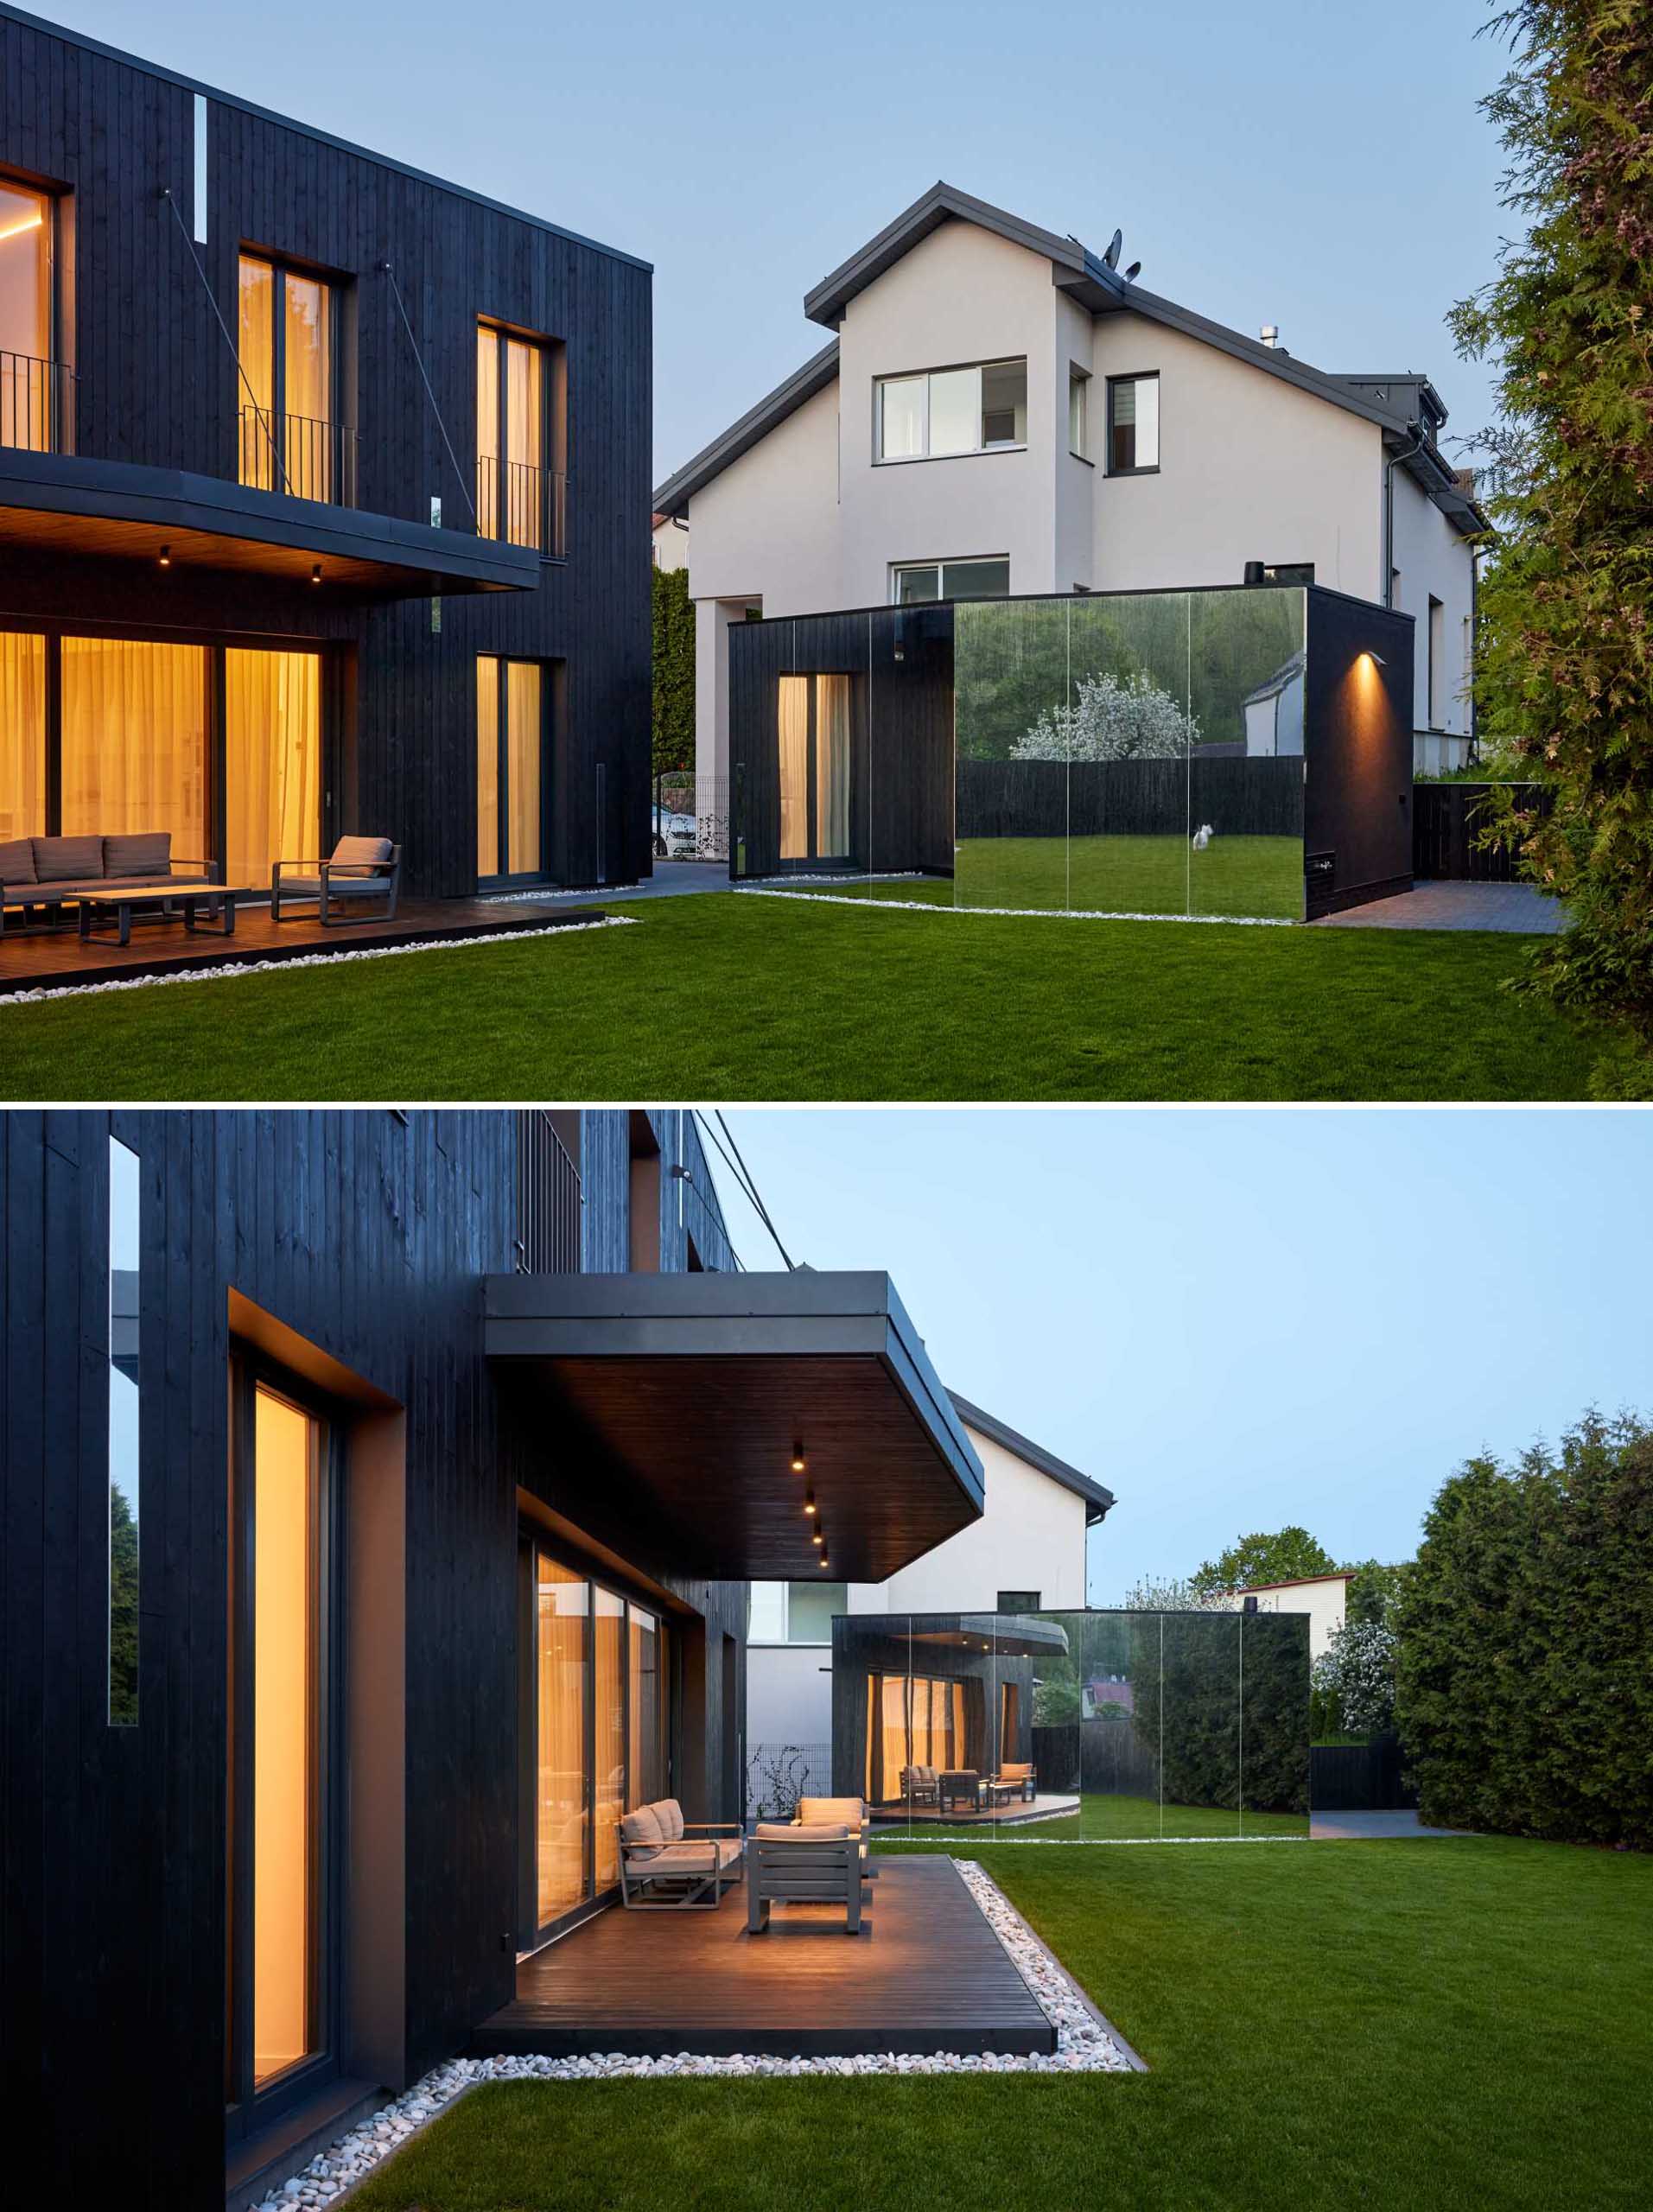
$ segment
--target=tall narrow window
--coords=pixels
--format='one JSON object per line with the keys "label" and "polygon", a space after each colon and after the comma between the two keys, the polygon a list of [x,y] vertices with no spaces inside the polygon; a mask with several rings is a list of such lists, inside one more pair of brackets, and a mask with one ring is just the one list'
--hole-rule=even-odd
{"label": "tall narrow window", "polygon": [[657,1618],[635,1604],[629,1608],[628,1755],[626,1763],[627,1802],[633,1807],[658,1801],[665,1795],[664,1716],[662,1639]]}
{"label": "tall narrow window", "polygon": [[6,180],[0,182],[0,446],[42,452],[65,449],[67,444],[67,371],[55,359],[57,317],[54,282],[55,203],[48,196]]}
{"label": "tall narrow window", "polygon": [[809,676],[782,676],[779,680],[778,710],[780,805],[780,856],[782,860],[841,860],[850,856],[850,809],[853,678],[844,672]]}
{"label": "tall narrow window", "polygon": [[1156,470],[1160,464],[1160,417],[1159,378],[1157,373],[1109,378],[1109,474],[1123,474]]}
{"label": "tall narrow window", "polygon": [[780,836],[779,854],[782,861],[808,858],[810,678],[791,675],[779,677],[779,739]]}
{"label": "tall narrow window", "polygon": [[546,347],[483,322],[477,330],[477,516],[479,533],[555,555],[562,552],[560,485],[548,470],[550,379]]}
{"label": "tall narrow window", "polygon": [[478,874],[483,878],[538,876],[544,870],[544,687],[540,664],[482,656],[477,661],[477,781]]}
{"label": "tall narrow window", "polygon": [[315,859],[321,853],[321,658],[313,652],[230,649],[226,653],[225,805],[226,830],[226,880],[267,887],[275,861]]}
{"label": "tall narrow window", "polygon": [[1445,640],[1445,612],[1443,601],[1430,594],[1427,608],[1427,709],[1430,730],[1443,730],[1447,712]]}
{"label": "tall narrow window", "polygon": [[626,1802],[626,1738],[625,1681],[624,1601],[598,1585],[594,1589],[594,1875],[597,1891],[611,1887],[619,1881],[619,1823]]}
{"label": "tall narrow window", "polygon": [[139,1483],[140,1196],[138,1157],[130,1148],[111,1136],[109,1145],[108,1296],[108,1611],[107,1720],[111,1726],[137,1726],[139,1715]]}
{"label": "tall narrow window", "polygon": [[588,1583],[541,1552],[536,1553],[536,1604],[537,1780],[536,1829],[537,1905],[539,1925],[543,1928],[582,1902],[586,1894],[585,1868],[588,1810],[585,1706]]}
{"label": "tall narrow window", "polygon": [[242,254],[239,264],[239,359],[242,373],[238,480],[257,488],[279,490],[314,500],[350,504],[354,496],[354,440],[342,424],[339,369],[337,287],[323,278],[283,266],[264,257]]}
{"label": "tall narrow window", "polygon": [[1076,457],[1089,459],[1088,411],[1088,389],[1090,379],[1088,374],[1071,366],[1069,380],[1069,435],[1070,450]]}
{"label": "tall narrow window", "polygon": [[310,1414],[262,1386],[256,1393],[252,1514],[252,1644],[253,1817],[252,2012],[253,2086],[257,2090],[318,2050],[321,2045],[320,1961],[320,1697],[321,1426]]}
{"label": "tall narrow window", "polygon": [[[0,745],[0,847],[13,840],[46,834],[46,639],[40,634],[0,632],[0,729],[5,735]],[[0,880],[4,879],[5,865],[0,861]]]}

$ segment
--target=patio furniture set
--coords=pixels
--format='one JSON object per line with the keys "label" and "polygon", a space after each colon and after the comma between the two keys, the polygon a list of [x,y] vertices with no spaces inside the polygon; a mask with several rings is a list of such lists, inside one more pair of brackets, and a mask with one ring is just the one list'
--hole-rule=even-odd
{"label": "patio furniture set", "polygon": [[866,1809],[859,1798],[801,1798],[792,1822],[759,1823],[749,1842],[740,1822],[685,1822],[678,1800],[660,1800],[624,1815],[620,1820],[620,1853],[622,1904],[633,1910],[715,1910],[727,1890],[744,1878],[747,1893],[747,1931],[753,1936],[767,1931],[772,1905],[804,1903],[842,1907],[847,1934],[860,1934],[862,1885],[876,1875],[868,1849]]}
{"label": "patio furniture set", "polygon": [[973,1770],[941,1770],[919,1764],[902,1770],[901,1797],[912,1808],[933,1808],[937,1812],[962,1811],[976,1814],[998,1809],[1018,1801],[1032,1804],[1037,1799],[1037,1773],[1033,1763],[1003,1761],[995,1774],[986,1777]]}
{"label": "patio furniture set", "polygon": [[234,934],[238,899],[269,898],[272,921],[283,921],[284,907],[315,906],[325,928],[345,901],[372,901],[394,918],[399,893],[402,849],[387,838],[341,837],[329,859],[275,862],[270,886],[213,880],[207,862],[173,855],[169,831],[117,835],[31,837],[0,841],[0,937],[3,937],[7,912],[21,913],[24,930],[57,931],[71,907],[77,914],[80,940],[91,944],[95,931],[113,926],[119,946],[129,945],[133,919],[181,920],[188,933],[207,926],[226,937]]}

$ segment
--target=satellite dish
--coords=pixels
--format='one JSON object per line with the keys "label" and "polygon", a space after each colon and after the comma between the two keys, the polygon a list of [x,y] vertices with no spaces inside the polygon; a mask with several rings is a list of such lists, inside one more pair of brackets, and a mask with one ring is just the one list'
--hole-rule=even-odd
{"label": "satellite dish", "polygon": [[1125,282],[1132,282],[1139,276],[1142,264],[1138,261],[1129,265],[1124,272]]}
{"label": "satellite dish", "polygon": [[1116,269],[1122,244],[1122,230],[1116,229],[1103,257],[1103,265],[1110,270]]}

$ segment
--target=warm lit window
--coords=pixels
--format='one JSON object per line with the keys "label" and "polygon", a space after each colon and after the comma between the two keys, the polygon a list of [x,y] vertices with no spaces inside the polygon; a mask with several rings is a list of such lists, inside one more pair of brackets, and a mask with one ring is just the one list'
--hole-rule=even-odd
{"label": "warm lit window", "polygon": [[1158,374],[1109,378],[1109,474],[1122,474],[1156,470],[1160,465],[1160,403]]}
{"label": "warm lit window", "polygon": [[875,385],[876,422],[875,458],[881,462],[955,456],[1026,444],[1027,381],[1025,359],[880,379]]}
{"label": "warm lit window", "polygon": [[1069,381],[1069,442],[1071,453],[1082,459],[1089,459],[1088,418],[1088,387],[1090,380],[1088,374],[1076,368],[1071,368]]}
{"label": "warm lit window", "polygon": [[490,323],[479,323],[477,333],[477,527],[480,535],[537,549],[547,556],[559,556],[563,549],[563,477],[550,466],[553,363],[551,349],[540,343],[515,336]]}
{"label": "warm lit window", "polygon": [[779,680],[778,719],[780,796],[780,858],[784,861],[845,859],[850,855],[850,788],[853,704],[852,677],[845,673],[782,676]]}
{"label": "warm lit window", "polygon": [[51,197],[10,181],[0,181],[0,446],[41,452],[66,450],[69,445],[71,381],[67,370],[56,358],[59,315],[54,278],[58,209]]}
{"label": "warm lit window", "polygon": [[544,744],[544,688],[542,668],[538,663],[480,655],[477,661],[477,765],[478,875],[486,878],[538,875],[543,868]]}
{"label": "warm lit window", "polygon": [[354,496],[354,436],[341,425],[338,288],[321,276],[291,269],[264,257],[243,254],[239,260],[238,355],[241,372],[238,474],[241,483],[315,500],[351,504]]}
{"label": "warm lit window", "polygon": [[108,1624],[107,1721],[112,1726],[137,1726],[139,1717],[139,1518],[140,1164],[137,1154],[112,1136],[109,1141],[108,1287]]}
{"label": "warm lit window", "polygon": [[892,600],[897,605],[921,604],[941,600],[998,598],[1009,595],[1009,564],[1007,557],[988,557],[934,563],[898,564],[892,568]]}

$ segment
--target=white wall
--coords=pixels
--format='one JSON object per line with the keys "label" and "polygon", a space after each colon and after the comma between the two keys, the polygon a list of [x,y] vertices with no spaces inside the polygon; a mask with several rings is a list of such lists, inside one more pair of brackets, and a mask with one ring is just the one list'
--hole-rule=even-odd
{"label": "white wall", "polygon": [[1310,1620],[1310,1655],[1312,1662],[1326,1650],[1332,1633],[1345,1624],[1347,1584],[1340,1578],[1301,1582],[1277,1589],[1257,1591],[1256,1594],[1259,1611],[1309,1614]]}
{"label": "white wall", "polygon": [[663,571],[673,572],[688,567],[689,548],[689,531],[674,519],[669,518],[652,530],[653,564]]}
{"label": "white wall", "polygon": [[1098,426],[1092,441],[1100,459],[1105,442],[1105,378],[1135,373],[1160,374],[1160,473],[1102,479],[1097,489],[1094,588],[1114,590],[1240,583],[1246,561],[1314,563],[1316,582],[1357,595],[1380,601],[1382,439],[1377,426],[1211,346],[1134,314],[1117,314],[1097,319],[1093,349]]}
{"label": "white wall", "polygon": [[761,1743],[830,1744],[831,1732],[830,1644],[776,1645],[747,1644],[747,1739],[750,1746]]}
{"label": "white wall", "polygon": [[[1466,659],[1472,600],[1472,558],[1470,547],[1410,476],[1398,466],[1393,472],[1393,532],[1391,567],[1400,572],[1394,604],[1415,618],[1415,731],[1438,728],[1449,733],[1465,734],[1470,728]],[[1431,718],[1428,692],[1428,600],[1431,594],[1443,603],[1444,670],[1437,688],[1442,710],[1438,721]]]}

